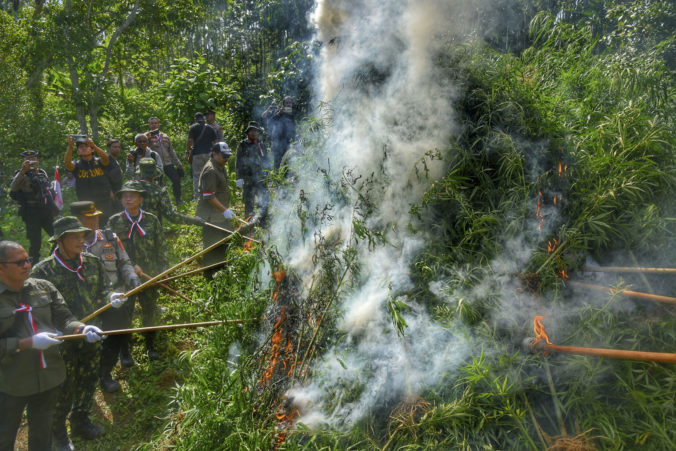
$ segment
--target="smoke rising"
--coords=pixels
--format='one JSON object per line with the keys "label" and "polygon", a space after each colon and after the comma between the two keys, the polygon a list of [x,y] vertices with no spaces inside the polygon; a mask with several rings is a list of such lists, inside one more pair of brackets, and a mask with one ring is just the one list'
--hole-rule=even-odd
{"label": "smoke rising", "polygon": [[[424,234],[409,232],[410,208],[443,172],[442,162],[435,160],[426,161],[427,177],[420,177],[413,168],[433,149],[446,147],[456,128],[452,103],[456,90],[439,75],[433,58],[452,22],[447,2],[432,0],[404,2],[381,2],[373,0],[318,1],[314,16],[320,40],[324,42],[317,80],[317,100],[330,103],[332,110],[332,123],[312,168],[300,176],[296,194],[300,194],[308,211],[322,211],[323,220],[311,224],[314,229],[300,235],[291,205],[279,208],[272,226],[272,234],[290,269],[301,277],[306,290],[313,275],[318,271],[311,259],[319,235],[338,249],[350,242],[354,219],[365,218],[366,226],[384,233],[386,243],[359,250],[360,278],[353,281],[348,295],[339,299],[341,316],[338,327],[341,337],[313,366],[313,377],[303,386],[294,387],[288,394],[301,412],[300,421],[311,426],[326,424],[336,427],[349,427],[377,406],[407,394],[418,394],[436,383],[445,371],[452,371],[466,356],[466,346],[449,331],[432,321],[424,310],[412,302],[405,293],[413,287],[409,273],[409,265],[425,243]],[[388,300],[407,303],[411,311],[403,315],[408,326],[403,339],[399,336],[388,309]],[[336,387],[347,387],[355,397],[348,400],[336,399]],[[349,189],[351,185],[369,186],[366,194]]]}

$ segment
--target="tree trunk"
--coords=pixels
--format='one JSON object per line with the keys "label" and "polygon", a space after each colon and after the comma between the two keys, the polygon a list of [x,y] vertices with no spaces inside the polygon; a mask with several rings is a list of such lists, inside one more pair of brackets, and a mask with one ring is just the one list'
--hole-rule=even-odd
{"label": "tree trunk", "polygon": [[91,130],[91,136],[93,140],[98,140],[98,102],[93,98],[89,104],[89,115]]}

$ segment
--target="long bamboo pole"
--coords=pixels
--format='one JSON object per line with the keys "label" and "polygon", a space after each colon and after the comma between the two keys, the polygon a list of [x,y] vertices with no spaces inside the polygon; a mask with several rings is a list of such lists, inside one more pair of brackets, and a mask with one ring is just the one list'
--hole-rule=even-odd
{"label": "long bamboo pole", "polygon": [[[208,252],[220,246],[229,240],[238,233],[239,229],[230,235],[222,239],[182,261],[177,264],[153,277],[149,280],[135,288],[123,294],[123,296],[128,297],[134,295],[150,286],[155,284],[155,282],[161,279],[171,272],[180,267],[198,258]],[[99,315],[112,307],[113,306],[109,303],[82,319],[81,322],[86,322]]]}
{"label": "long bamboo pole", "polygon": [[220,262],[209,265],[202,267],[183,273],[168,277],[157,282],[158,283],[164,283],[175,280],[180,278],[185,277],[203,272],[207,270],[223,266],[228,263],[229,260],[225,260]]}
{"label": "long bamboo pole", "polygon": [[585,266],[581,269],[584,271],[591,272],[616,272],[639,273],[673,274],[676,274],[676,268],[666,268],[644,267],[616,267],[610,266],[606,267],[600,266]]}
{"label": "long bamboo pole", "polygon": [[[137,328],[123,329],[107,331],[102,331],[100,335],[121,335],[125,334],[149,332],[187,328],[206,327],[225,324],[238,324],[248,322],[260,321],[260,318],[249,318],[251,319],[231,320],[220,320],[170,325],[153,326]],[[66,341],[83,339],[87,336],[84,334],[76,334],[72,335],[65,335],[53,337],[56,339]]]}
{"label": "long bamboo pole", "polygon": [[[229,229],[224,228],[211,223],[205,222],[205,225],[220,231],[227,233],[233,233],[235,232],[229,230]],[[247,239],[253,241],[261,245],[260,241],[245,235],[242,236]],[[242,224],[238,229],[238,231],[246,225],[252,225],[248,223],[241,220]]]}
{"label": "long bamboo pole", "polygon": [[617,359],[643,361],[676,364],[676,354],[672,353],[664,353],[624,350],[619,350],[603,348],[594,348],[570,346],[562,346],[551,344],[546,344],[541,348],[546,351],[552,351],[584,355],[588,355],[611,358]]}
{"label": "long bamboo pole", "polygon": [[[176,296],[181,298],[186,301],[190,303],[193,303],[193,301],[185,295],[170,287],[164,283],[160,281],[159,281],[155,283],[158,285],[168,292]],[[147,280],[149,280],[153,278],[143,272],[141,272],[140,276]]]}
{"label": "long bamboo pole", "polygon": [[616,290],[612,288],[604,286],[584,283],[580,282],[567,280],[566,284],[573,286],[575,286],[603,292],[620,294],[631,297],[655,301],[658,302],[676,304],[676,297],[671,297],[640,292],[628,290]]}

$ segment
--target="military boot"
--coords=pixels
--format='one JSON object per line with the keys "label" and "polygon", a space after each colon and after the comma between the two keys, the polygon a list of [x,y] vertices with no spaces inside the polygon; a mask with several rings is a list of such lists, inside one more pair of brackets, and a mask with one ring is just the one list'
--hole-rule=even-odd
{"label": "military boot", "polygon": [[161,358],[160,354],[157,350],[155,344],[155,338],[156,332],[145,333],[144,336],[146,341],[146,345],[147,353],[149,360],[154,361],[158,360]]}
{"label": "military boot", "polygon": [[67,432],[66,428],[64,423],[63,427],[59,427],[53,430],[52,442],[52,446],[54,451],[74,451],[75,448],[70,439]]}
{"label": "military boot", "polygon": [[83,417],[79,418],[71,418],[71,435],[81,437],[88,440],[93,440],[98,438],[105,434],[105,430],[102,426],[95,424],[87,417]]}
{"label": "military boot", "polygon": [[126,336],[122,344],[120,351],[120,363],[123,368],[128,368],[134,366],[135,364],[131,353],[129,336]]}
{"label": "military boot", "polygon": [[100,379],[101,386],[105,392],[109,393],[113,393],[119,391],[121,387],[117,381],[113,380],[111,374],[106,374],[108,375],[103,375]]}

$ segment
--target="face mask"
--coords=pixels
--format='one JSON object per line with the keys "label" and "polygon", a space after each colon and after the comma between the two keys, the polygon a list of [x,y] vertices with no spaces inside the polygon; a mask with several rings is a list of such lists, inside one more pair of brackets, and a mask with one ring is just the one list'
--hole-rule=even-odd
{"label": "face mask", "polygon": [[284,113],[288,113],[288,114],[292,113],[292,107],[284,107],[283,110]]}

